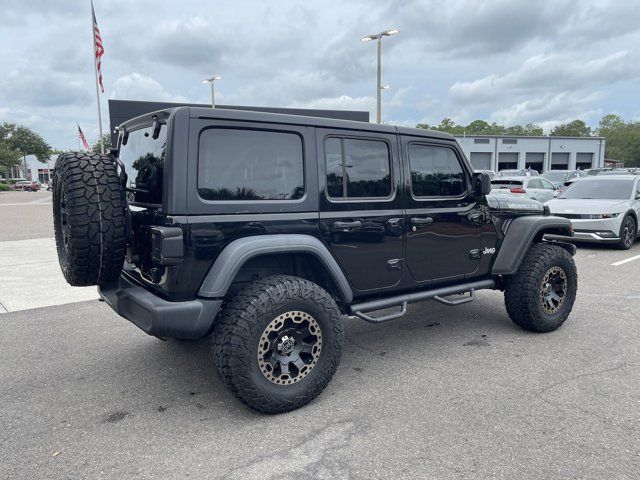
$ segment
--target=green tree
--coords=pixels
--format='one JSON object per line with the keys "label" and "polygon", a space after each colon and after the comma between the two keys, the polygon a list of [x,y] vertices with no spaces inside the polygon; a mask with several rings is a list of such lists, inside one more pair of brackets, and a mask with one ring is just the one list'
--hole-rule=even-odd
{"label": "green tree", "polygon": [[577,119],[567,123],[558,125],[551,131],[550,136],[569,136],[582,137],[591,136],[591,128],[582,120]]}
{"label": "green tree", "polygon": [[6,173],[12,167],[18,166],[27,155],[34,155],[40,162],[47,163],[51,150],[51,146],[38,134],[27,127],[6,122],[0,125],[0,166]]}
{"label": "green tree", "polygon": [[445,117],[440,123],[439,125],[435,125],[431,126],[425,123],[419,124],[415,127],[420,128],[433,130],[440,131],[452,134],[462,134],[464,130],[464,127],[460,125],[456,125],[454,121],[451,118]]}
{"label": "green tree", "polygon": [[21,161],[20,152],[13,150],[9,144],[5,139],[0,137],[0,172],[4,173],[7,178],[11,175],[8,174],[12,167],[18,166]]}
{"label": "green tree", "polygon": [[[107,153],[112,146],[111,141],[111,135],[108,133],[103,133],[102,137],[103,139],[104,147],[104,151]],[[91,145],[91,151],[94,153],[100,153],[100,143],[99,138],[94,142]]]}
{"label": "green tree", "polygon": [[478,119],[471,122],[467,125],[456,125],[450,118],[445,117],[439,125],[432,126],[422,123],[415,126],[418,128],[430,129],[458,135],[466,134],[467,135],[501,135],[522,136],[526,135],[531,136],[539,136],[543,135],[543,131],[542,127],[532,124],[528,124],[524,126],[517,125],[506,127],[495,122],[489,124],[487,121]]}
{"label": "green tree", "polygon": [[483,135],[487,135],[492,134],[493,129],[491,125],[487,122],[483,120],[474,120],[464,128],[464,132],[467,134]]}
{"label": "green tree", "polygon": [[601,120],[595,134],[605,137],[605,156],[606,158],[624,162],[625,166],[640,166],[640,122],[625,122],[620,116],[612,114],[607,114]]}
{"label": "green tree", "polygon": [[33,155],[40,161],[44,163],[48,161],[51,149],[50,145],[37,133],[25,126],[4,122],[0,128],[0,136],[12,150],[19,152],[20,156]]}
{"label": "green tree", "polygon": [[504,134],[506,135],[519,136],[543,136],[543,130],[540,126],[530,123],[523,126],[521,125],[517,125],[506,127]]}

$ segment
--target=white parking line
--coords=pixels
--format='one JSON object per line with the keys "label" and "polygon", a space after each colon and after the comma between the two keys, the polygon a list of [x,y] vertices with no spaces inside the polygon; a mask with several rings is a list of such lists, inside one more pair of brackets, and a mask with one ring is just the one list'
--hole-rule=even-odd
{"label": "white parking line", "polygon": [[640,259],[640,255],[636,255],[636,256],[625,259],[611,264],[611,266],[618,266],[632,261]]}

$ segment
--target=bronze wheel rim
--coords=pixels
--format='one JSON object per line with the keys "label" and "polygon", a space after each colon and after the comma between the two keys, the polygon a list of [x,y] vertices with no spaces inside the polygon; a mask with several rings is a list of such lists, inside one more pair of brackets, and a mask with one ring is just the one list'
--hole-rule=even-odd
{"label": "bronze wheel rim", "polygon": [[320,327],[314,317],[304,311],[288,311],[276,317],[267,325],[262,334],[258,345],[257,354],[258,365],[263,376],[269,381],[277,385],[290,385],[298,382],[307,376],[318,363],[322,347],[322,335]]}
{"label": "bronze wheel rim", "polygon": [[554,266],[549,268],[543,277],[540,287],[540,293],[539,297],[542,310],[546,313],[551,315],[557,313],[563,304],[566,296],[568,282],[566,273],[560,266]]}

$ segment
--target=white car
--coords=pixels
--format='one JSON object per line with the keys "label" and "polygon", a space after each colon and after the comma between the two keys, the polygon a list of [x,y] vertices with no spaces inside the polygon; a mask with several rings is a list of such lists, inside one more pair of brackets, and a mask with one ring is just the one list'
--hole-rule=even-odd
{"label": "white car", "polygon": [[554,239],[575,240],[613,244],[623,249],[629,249],[638,236],[638,220],[640,216],[640,177],[633,175],[599,175],[583,178],[573,183],[556,198],[547,203],[552,214],[570,219],[574,227],[574,237],[546,236]]}
{"label": "white car", "polygon": [[515,196],[521,198],[529,198],[544,203],[554,198],[555,192],[555,187],[551,182],[539,176],[520,176],[516,177],[494,177],[491,182],[493,195],[500,195]]}

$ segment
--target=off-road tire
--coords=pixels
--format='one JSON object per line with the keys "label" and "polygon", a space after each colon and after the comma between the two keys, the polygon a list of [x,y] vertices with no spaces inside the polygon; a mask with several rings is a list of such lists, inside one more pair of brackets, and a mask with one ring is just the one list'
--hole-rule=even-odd
{"label": "off-road tire", "polygon": [[[508,314],[512,321],[524,329],[535,332],[548,332],[556,330],[565,322],[573,307],[577,290],[577,270],[572,256],[563,248],[559,246],[542,243],[532,245],[526,254],[516,274],[506,279],[505,288],[505,303]],[[552,314],[544,310],[540,290],[545,288],[543,281],[546,274],[556,267],[562,270],[566,278],[566,287],[562,302]]]}
{"label": "off-road tire", "polygon": [[77,152],[61,154],[56,163],[53,185],[53,205],[54,227],[59,262],[66,281],[73,286],[102,285],[118,278],[124,262],[126,247],[126,217],[127,207],[124,188],[121,184],[114,161],[109,155],[105,155]]}
{"label": "off-road tire", "polygon": [[[244,288],[226,305],[214,328],[212,353],[216,371],[233,395],[250,408],[266,413],[281,413],[296,409],[308,403],[321,393],[333,376],[339,364],[343,343],[343,328],[339,309],[332,297],[315,283],[296,277],[284,275],[276,275],[252,282]],[[289,311],[300,311],[311,315],[320,327],[322,339],[322,345],[317,362],[307,375],[295,384],[277,385],[266,378],[260,368],[257,355],[260,341],[266,327],[277,317]]]}
{"label": "off-road tire", "polygon": [[[632,215],[627,214],[623,219],[621,225],[619,234],[620,236],[620,240],[617,246],[619,249],[626,250],[630,249],[633,245],[635,241],[637,234],[637,223]],[[631,230],[628,236],[626,233],[626,229],[628,228]]]}

